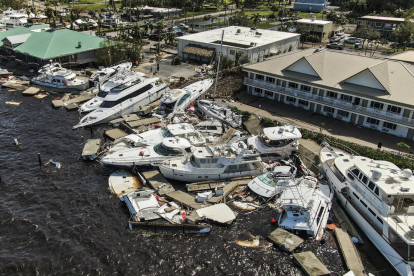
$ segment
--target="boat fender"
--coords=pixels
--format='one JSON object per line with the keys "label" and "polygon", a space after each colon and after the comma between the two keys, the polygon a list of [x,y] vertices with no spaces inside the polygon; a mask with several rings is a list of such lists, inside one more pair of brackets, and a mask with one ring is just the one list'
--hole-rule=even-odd
{"label": "boat fender", "polygon": [[69,85],[68,84],[68,82],[65,82],[65,86]]}
{"label": "boat fender", "polygon": [[144,156],[145,152],[144,154],[144,151],[140,151],[139,155],[142,156]]}

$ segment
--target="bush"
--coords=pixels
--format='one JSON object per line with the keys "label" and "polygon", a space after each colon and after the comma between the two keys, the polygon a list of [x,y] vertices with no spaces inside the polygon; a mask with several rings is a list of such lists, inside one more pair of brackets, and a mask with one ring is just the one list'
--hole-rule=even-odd
{"label": "bush", "polygon": [[175,57],[174,58],[171,63],[173,65],[181,65],[182,63],[181,57],[177,56]]}
{"label": "bush", "polygon": [[274,14],[270,14],[268,17],[268,19],[275,19],[276,17],[276,15]]}
{"label": "bush", "polygon": [[198,30],[189,30],[188,33],[193,34],[194,33],[198,33]]}
{"label": "bush", "polygon": [[279,125],[280,124],[276,121],[272,120],[268,118],[262,117],[260,121],[261,125],[264,127],[275,127]]}
{"label": "bush", "polygon": [[251,113],[250,112],[241,110],[236,107],[234,107],[233,106],[232,111],[242,116],[242,120],[245,121],[249,119],[251,115]]}

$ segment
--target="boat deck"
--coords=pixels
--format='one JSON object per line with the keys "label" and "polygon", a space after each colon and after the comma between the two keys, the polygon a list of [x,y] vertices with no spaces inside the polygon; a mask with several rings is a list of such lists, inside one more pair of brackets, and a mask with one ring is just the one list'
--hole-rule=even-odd
{"label": "boat deck", "polygon": [[163,196],[171,192],[175,191],[174,187],[166,180],[158,170],[150,170],[152,171],[139,172],[146,181],[150,187],[156,191],[161,196]]}

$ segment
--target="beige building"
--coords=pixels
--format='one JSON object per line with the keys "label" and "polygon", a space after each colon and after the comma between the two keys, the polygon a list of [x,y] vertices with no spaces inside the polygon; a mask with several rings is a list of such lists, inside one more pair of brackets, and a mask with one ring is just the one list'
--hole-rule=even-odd
{"label": "beige building", "polygon": [[331,21],[320,20],[314,19],[301,19],[296,21],[296,22],[300,28],[309,32],[310,35],[314,34],[318,36],[321,40],[319,41],[324,42],[328,41],[332,31],[333,22]]}
{"label": "beige building", "polygon": [[[388,17],[378,16],[364,16],[357,19],[357,23],[358,27],[366,25],[366,26],[370,26],[375,30],[381,33],[382,37],[388,39],[392,38],[392,35],[395,29],[397,29],[405,20],[405,18]],[[414,22],[413,18],[411,21]]]}
{"label": "beige building", "polygon": [[355,55],[341,52],[316,49],[308,49],[303,51],[297,51],[278,56],[260,63],[244,66],[243,71],[249,73],[244,82],[247,87],[248,93],[280,102],[345,121],[349,123],[413,140],[414,136],[414,100],[412,96],[414,84],[414,65],[399,61]]}

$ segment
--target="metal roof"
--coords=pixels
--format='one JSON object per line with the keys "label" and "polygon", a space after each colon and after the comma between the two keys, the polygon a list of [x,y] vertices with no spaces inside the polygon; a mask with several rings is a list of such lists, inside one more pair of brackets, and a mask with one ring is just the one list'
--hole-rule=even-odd
{"label": "metal roof", "polygon": [[395,54],[389,57],[389,59],[398,60],[406,62],[414,63],[414,51],[406,51],[401,53]]}
{"label": "metal roof", "polygon": [[[414,82],[414,65],[398,61],[388,59],[360,56],[342,52],[311,49],[301,51],[297,51],[277,56],[271,59],[251,65],[244,66],[244,70],[249,71],[251,70],[265,74],[277,76],[295,80],[313,85],[326,87],[335,90],[341,90],[355,94],[359,94],[373,98],[379,98],[382,100],[395,102],[404,105],[414,105],[414,97],[412,97]],[[290,68],[286,69],[301,59],[306,60],[321,78],[301,72],[295,72]],[[377,83],[377,87],[371,84],[362,77],[367,75]],[[355,76],[360,77],[360,81],[346,82]],[[382,86],[380,90],[378,86]]]}
{"label": "metal roof", "polygon": [[16,51],[45,60],[68,55],[94,50],[100,47],[100,43],[105,39],[66,29],[57,29],[59,30],[50,29],[42,32],[32,32],[32,35],[28,38],[26,42],[14,49]]}
{"label": "metal roof", "polygon": [[3,45],[3,41],[6,37],[24,34],[30,33],[34,30],[42,29],[46,29],[50,28],[49,25],[43,24],[37,24],[33,25],[27,25],[13,28],[3,32],[0,32],[0,45],[1,47]]}
{"label": "metal roof", "polygon": [[20,43],[24,43],[31,35],[31,33],[27,33],[25,34],[15,35],[6,37],[5,39],[7,39],[12,45]]}

